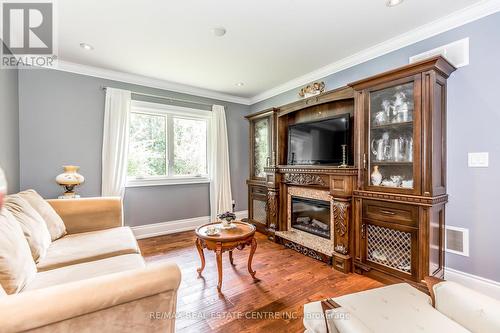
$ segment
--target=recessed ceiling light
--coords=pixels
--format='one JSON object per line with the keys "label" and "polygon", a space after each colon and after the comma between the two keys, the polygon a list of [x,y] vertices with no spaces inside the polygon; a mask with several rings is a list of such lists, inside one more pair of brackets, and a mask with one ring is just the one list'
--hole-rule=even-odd
{"label": "recessed ceiling light", "polygon": [[94,50],[94,47],[92,45],[82,42],[81,44],[80,42],[80,47],[84,49],[85,50],[89,51]]}
{"label": "recessed ceiling light", "polygon": [[394,7],[401,4],[404,1],[402,0],[386,0],[386,6],[389,7]]}
{"label": "recessed ceiling light", "polygon": [[226,29],[223,27],[216,27],[212,29],[213,34],[218,37],[221,37],[225,35],[226,33]]}
{"label": "recessed ceiling light", "polygon": [[243,82],[239,82],[235,84],[237,85],[236,86],[240,87],[244,86],[244,83]]}

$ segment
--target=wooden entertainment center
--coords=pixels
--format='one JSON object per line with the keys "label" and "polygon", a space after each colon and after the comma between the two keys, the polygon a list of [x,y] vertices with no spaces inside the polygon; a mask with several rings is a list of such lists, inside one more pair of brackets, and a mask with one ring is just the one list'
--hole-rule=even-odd
{"label": "wooden entertainment center", "polygon": [[[250,124],[250,176],[248,180],[249,221],[270,238],[304,254],[331,264],[336,269],[345,273],[352,272],[368,275],[384,282],[406,281],[423,288],[423,278],[429,275],[442,277],[444,264],[444,237],[446,193],[446,80],[455,69],[448,61],[441,57],[435,57],[352,83],[347,86],[286,105],[270,109],[247,116]],[[305,124],[334,118],[349,115],[351,127],[347,148],[347,166],[318,164],[304,165],[289,164],[289,128],[297,124]],[[323,142],[330,146],[336,142]]]}

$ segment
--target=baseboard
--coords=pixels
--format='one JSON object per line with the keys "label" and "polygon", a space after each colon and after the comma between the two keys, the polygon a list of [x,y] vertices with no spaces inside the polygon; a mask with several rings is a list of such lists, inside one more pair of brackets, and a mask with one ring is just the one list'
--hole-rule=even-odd
{"label": "baseboard", "polygon": [[[135,226],[131,228],[136,238],[137,239],[141,239],[175,233],[192,230],[196,229],[199,226],[210,222],[210,216],[201,216],[203,217],[198,217],[186,219],[170,221],[152,224],[147,225]],[[235,213],[237,217],[237,219],[241,219],[247,217],[249,211],[240,211]]]}
{"label": "baseboard", "polygon": [[450,281],[454,281],[481,293],[500,300],[500,282],[495,281],[460,271],[446,267],[445,270],[445,279]]}
{"label": "baseboard", "polygon": [[237,219],[240,220],[244,218],[247,218],[248,216],[248,210],[244,210],[246,211],[239,211],[235,212],[236,216]]}

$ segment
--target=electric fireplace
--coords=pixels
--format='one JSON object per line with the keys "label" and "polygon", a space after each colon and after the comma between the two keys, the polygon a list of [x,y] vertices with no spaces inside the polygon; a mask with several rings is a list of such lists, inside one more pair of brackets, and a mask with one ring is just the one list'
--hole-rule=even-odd
{"label": "electric fireplace", "polygon": [[291,228],[298,230],[327,239],[330,239],[331,235],[331,225],[330,202],[326,201],[292,196],[291,201]]}

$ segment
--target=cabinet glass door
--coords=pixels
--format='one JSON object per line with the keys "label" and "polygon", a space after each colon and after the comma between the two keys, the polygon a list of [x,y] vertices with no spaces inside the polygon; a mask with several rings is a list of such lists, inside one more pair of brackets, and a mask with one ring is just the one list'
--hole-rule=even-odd
{"label": "cabinet glass door", "polygon": [[370,91],[368,95],[369,104],[368,120],[369,124],[368,137],[368,184],[375,189],[393,191],[413,192],[416,185],[414,163],[415,159],[415,119],[418,114],[415,110],[415,81],[406,82],[376,90]]}
{"label": "cabinet glass door", "polygon": [[254,177],[261,178],[265,178],[264,167],[268,166],[270,155],[270,136],[270,118],[266,117],[261,119],[255,120],[254,124],[253,149],[253,173]]}

